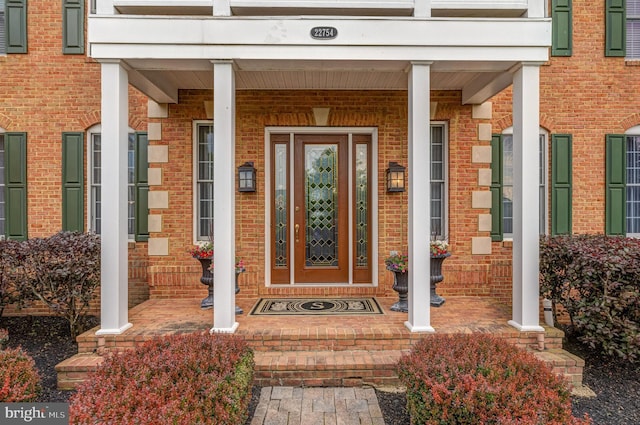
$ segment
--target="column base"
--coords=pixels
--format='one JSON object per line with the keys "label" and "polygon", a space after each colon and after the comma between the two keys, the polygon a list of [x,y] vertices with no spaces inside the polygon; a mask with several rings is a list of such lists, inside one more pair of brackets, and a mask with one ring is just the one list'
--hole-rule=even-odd
{"label": "column base", "polygon": [[127,330],[132,327],[132,323],[128,323],[119,328],[107,329],[109,328],[102,328],[98,330],[95,334],[98,335],[119,335],[123,333]]}
{"label": "column base", "polygon": [[235,322],[230,328],[217,328],[215,327],[211,328],[209,332],[212,334],[213,333],[235,333],[239,326],[239,322]]}
{"label": "column base", "polygon": [[544,332],[544,328],[538,325],[539,326],[531,325],[526,326],[518,323],[513,320],[511,320],[507,322],[509,325],[514,327],[520,331],[523,332]]}
{"label": "column base", "polygon": [[416,333],[420,332],[427,333],[435,333],[435,329],[433,327],[429,326],[415,326],[409,322],[407,321],[403,324],[408,328],[410,332],[414,332]]}

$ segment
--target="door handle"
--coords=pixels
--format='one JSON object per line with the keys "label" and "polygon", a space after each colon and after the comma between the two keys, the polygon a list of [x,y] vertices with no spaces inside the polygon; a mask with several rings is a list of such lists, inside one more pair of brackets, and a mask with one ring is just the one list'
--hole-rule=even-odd
{"label": "door handle", "polygon": [[295,242],[298,243],[299,241],[299,224],[295,224],[294,228],[295,230]]}

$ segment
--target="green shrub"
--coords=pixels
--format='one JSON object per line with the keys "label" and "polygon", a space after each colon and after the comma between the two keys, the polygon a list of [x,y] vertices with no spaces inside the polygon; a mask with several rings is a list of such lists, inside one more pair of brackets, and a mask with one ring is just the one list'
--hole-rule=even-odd
{"label": "green shrub", "polygon": [[48,238],[33,238],[19,243],[16,248],[16,254],[20,261],[20,267],[14,274],[15,283],[34,298],[43,302],[56,314],[65,318],[69,323],[72,337],[76,336],[82,331],[81,320],[86,313],[94,296],[95,289],[100,285],[100,239],[98,235],[90,233],[60,232]]}
{"label": "green shrub", "polygon": [[409,354],[402,357],[398,367],[400,379],[407,388],[407,407],[414,424],[460,425],[465,424],[589,424],[589,418],[577,419],[572,416],[569,390],[567,384],[553,373],[547,366],[532,355],[501,339],[481,334],[455,334],[451,335],[436,335],[420,340],[413,348]]}
{"label": "green shrub", "polygon": [[0,402],[27,402],[34,401],[37,397],[40,391],[40,379],[33,359],[25,352],[20,348],[0,350]]}
{"label": "green shrub", "polygon": [[253,354],[244,340],[234,335],[201,333],[196,334],[168,336],[147,342],[137,349],[114,355],[106,359],[98,369],[78,390],[71,400],[70,410],[71,424],[111,423],[118,424],[202,424],[235,425],[244,423],[247,417],[253,377]]}
{"label": "green shrub", "polygon": [[614,237],[598,235],[542,237],[540,247],[540,285],[541,295],[564,307],[579,338],[594,348],[598,348],[608,355],[615,355],[633,362],[640,361],[640,240],[634,238]]}

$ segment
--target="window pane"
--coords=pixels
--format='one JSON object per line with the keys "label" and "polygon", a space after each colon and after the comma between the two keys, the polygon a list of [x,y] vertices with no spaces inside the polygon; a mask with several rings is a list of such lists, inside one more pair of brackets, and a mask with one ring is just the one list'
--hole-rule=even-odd
{"label": "window pane", "polygon": [[[91,174],[90,178],[91,186],[91,196],[92,202],[91,207],[91,228],[96,234],[101,234],[101,134],[91,134]],[[134,238],[135,228],[135,134],[131,133],[128,136],[127,173],[127,198],[128,202],[127,207],[127,224],[128,234],[130,238]]]}
{"label": "window pane", "polygon": [[442,239],[447,237],[446,232],[445,214],[446,204],[445,182],[446,168],[446,161],[445,130],[443,125],[433,125],[431,128],[431,174],[431,236],[433,238]]}
{"label": "window pane", "polygon": [[[506,237],[512,237],[513,231],[513,152],[513,135],[503,135],[503,201],[503,235]],[[546,183],[547,179],[546,148],[546,134],[539,134],[539,230],[540,234],[546,234]]]}
{"label": "window pane", "polygon": [[625,57],[628,59],[640,59],[640,19],[635,20],[627,19],[626,24],[626,53]]}
{"label": "window pane", "polygon": [[627,234],[640,234],[640,136],[630,136],[626,138],[627,150],[627,184],[626,191],[627,199],[626,204]]}
{"label": "window pane", "polygon": [[197,192],[198,200],[196,204],[198,209],[196,218],[197,226],[197,234],[196,236],[198,240],[213,240],[213,210],[214,206],[213,201],[213,165],[214,151],[213,126],[208,124],[197,126],[197,147],[196,151],[197,155],[196,161],[197,165],[196,176]]}

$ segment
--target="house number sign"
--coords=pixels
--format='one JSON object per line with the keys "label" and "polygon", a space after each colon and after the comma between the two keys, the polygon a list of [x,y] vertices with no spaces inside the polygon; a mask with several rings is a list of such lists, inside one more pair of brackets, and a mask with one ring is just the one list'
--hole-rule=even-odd
{"label": "house number sign", "polygon": [[313,27],[310,32],[311,37],[314,39],[324,40],[328,40],[336,38],[338,34],[337,28],[333,27]]}

